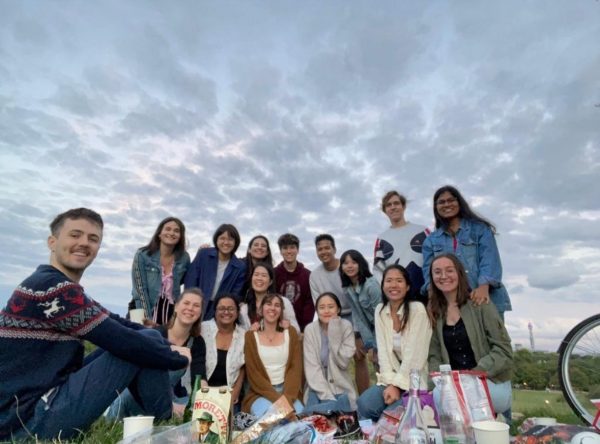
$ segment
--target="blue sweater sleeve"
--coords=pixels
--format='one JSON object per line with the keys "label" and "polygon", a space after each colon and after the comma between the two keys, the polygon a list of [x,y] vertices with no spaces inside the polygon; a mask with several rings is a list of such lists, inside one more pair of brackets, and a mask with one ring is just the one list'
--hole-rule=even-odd
{"label": "blue sweater sleeve", "polygon": [[185,275],[184,281],[184,285],[185,289],[193,287],[199,287],[200,279],[200,275],[201,249],[199,249],[194,259],[189,266]]}
{"label": "blue sweater sleeve", "polygon": [[143,334],[137,330],[126,326],[110,315],[88,332],[82,335],[81,338],[89,341],[112,354],[124,360],[143,367],[170,370],[176,370],[186,367],[188,363],[187,358],[172,350],[168,342],[159,337],[154,338]]}

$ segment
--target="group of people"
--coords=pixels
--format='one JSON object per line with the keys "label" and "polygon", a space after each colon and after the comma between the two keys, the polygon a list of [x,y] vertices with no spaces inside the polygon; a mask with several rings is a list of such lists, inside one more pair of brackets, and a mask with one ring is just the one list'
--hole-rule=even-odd
{"label": "group of people", "polygon": [[[129,309],[143,309],[146,325],[137,324],[111,313],[86,295],[78,281],[96,256],[102,239],[103,221],[95,211],[81,208],[59,214],[50,225],[50,265],[42,265],[16,289],[0,316],[0,438],[67,438],[88,426],[108,408],[110,418],[143,413],[162,419],[183,414],[190,395],[180,378],[188,368],[192,382],[199,377],[202,386],[230,388],[234,407],[260,417],[278,397],[285,396],[298,413],[331,410],[358,410],[359,416],[377,420],[385,409],[396,407],[409,387],[409,370],[420,369],[423,388],[427,388],[429,373],[444,363],[454,368],[486,371],[493,405],[498,413],[511,410],[512,348],[503,320],[504,312],[511,309],[509,296],[502,282],[502,268],[495,240],[495,226],[474,212],[456,188],[444,185],[433,197],[434,232],[405,220],[406,198],[395,190],[383,195],[381,206],[391,225],[376,239],[372,274],[366,259],[358,250],[347,250],[338,259],[333,235],[317,235],[314,243],[320,264],[310,272],[298,259],[300,240],[288,232],[277,239],[282,261],[276,268],[268,239],[260,234],[251,239],[244,259],[236,257],[241,238],[235,225],[223,224],[214,232],[212,246],[202,245],[192,262],[186,250],[185,225],[174,216],[161,221],[149,244],[136,251],[132,269],[132,298]],[[82,339],[92,342],[98,349],[84,358]],[[376,370],[377,382],[372,386],[369,376],[369,359]],[[355,376],[349,374],[352,360]]]}

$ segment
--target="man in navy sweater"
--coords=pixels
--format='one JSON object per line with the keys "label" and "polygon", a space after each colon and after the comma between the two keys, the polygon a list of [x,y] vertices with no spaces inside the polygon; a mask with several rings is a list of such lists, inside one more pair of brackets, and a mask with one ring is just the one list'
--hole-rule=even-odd
{"label": "man in navy sweater", "polygon": [[[80,207],[58,215],[50,225],[51,233],[48,239],[51,265],[42,265],[17,288],[0,314],[0,439],[67,439],[90,426],[126,387],[147,414],[163,420],[170,417],[172,408],[168,371],[184,368],[190,363],[189,349],[169,345],[158,332],[127,321],[111,313],[85,294],[84,289],[79,283],[84,271],[96,257],[102,240],[103,221],[98,213]],[[83,340],[88,340],[100,348],[84,361]]]}

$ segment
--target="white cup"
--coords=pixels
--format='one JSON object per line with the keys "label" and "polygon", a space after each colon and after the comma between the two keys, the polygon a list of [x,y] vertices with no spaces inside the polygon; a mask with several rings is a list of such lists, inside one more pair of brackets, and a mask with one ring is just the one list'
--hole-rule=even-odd
{"label": "white cup", "polygon": [[557,424],[557,422],[556,418],[548,417],[535,417],[533,418],[532,418],[534,425],[548,426],[552,426]]}
{"label": "white cup", "polygon": [[495,421],[479,421],[472,424],[473,430],[474,428],[475,439],[478,444],[509,444],[509,425],[504,423]]}
{"label": "white cup", "polygon": [[139,324],[143,324],[145,317],[144,309],[140,308],[136,308],[138,309],[133,309],[129,310],[129,316],[131,321]]}
{"label": "white cup", "polygon": [[132,417],[127,417],[123,419],[124,426],[123,427],[123,439],[125,439],[143,431],[152,431],[154,416],[134,416]]}

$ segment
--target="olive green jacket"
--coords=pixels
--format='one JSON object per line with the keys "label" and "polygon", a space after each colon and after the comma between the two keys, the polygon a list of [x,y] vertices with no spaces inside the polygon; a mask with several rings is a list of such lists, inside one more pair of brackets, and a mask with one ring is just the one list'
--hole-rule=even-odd
{"label": "olive green jacket", "polygon": [[[511,379],[513,372],[513,357],[510,338],[504,325],[493,303],[484,304],[477,306],[470,301],[460,308],[460,312],[477,364],[473,370],[486,372],[488,378],[494,382],[503,382]],[[438,318],[431,338],[428,359],[429,371],[438,371],[440,364],[449,364],[450,362],[447,350],[444,344],[443,335],[443,327],[446,319]]]}

